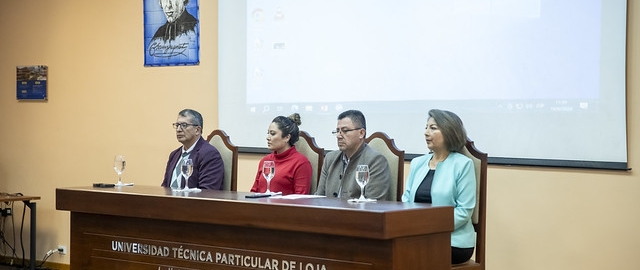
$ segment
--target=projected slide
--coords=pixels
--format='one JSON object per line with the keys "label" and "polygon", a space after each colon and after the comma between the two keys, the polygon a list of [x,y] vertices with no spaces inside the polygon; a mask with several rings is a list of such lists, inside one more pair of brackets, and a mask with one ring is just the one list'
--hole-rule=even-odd
{"label": "projected slide", "polygon": [[[307,1],[290,0],[276,1],[254,0],[247,3],[247,104],[293,102],[332,102],[410,100],[507,99],[593,99],[598,97],[600,58],[600,20],[601,6],[598,1],[563,1],[546,3],[543,14],[540,0],[506,1],[327,1],[323,0]],[[577,8],[583,11],[568,19],[566,13]],[[319,96],[312,93],[324,93]]]}
{"label": "projected slide", "polygon": [[[471,139],[492,158],[626,163],[625,53],[626,49],[626,0],[261,0],[219,0],[219,76],[220,128],[228,129],[239,146],[264,147],[263,134],[244,133],[246,126],[234,132],[236,122],[246,123],[261,133],[273,117],[298,112],[303,116],[303,129],[315,136],[320,146],[328,150],[335,149],[335,138],[325,134],[335,128],[337,114],[348,109],[359,109],[367,115],[368,131],[383,131],[396,140],[397,145],[411,155],[426,152],[423,134],[427,111],[432,108],[452,110],[462,117]],[[592,133],[596,123],[606,123],[608,129]],[[512,147],[524,140],[531,142],[531,147]]]}

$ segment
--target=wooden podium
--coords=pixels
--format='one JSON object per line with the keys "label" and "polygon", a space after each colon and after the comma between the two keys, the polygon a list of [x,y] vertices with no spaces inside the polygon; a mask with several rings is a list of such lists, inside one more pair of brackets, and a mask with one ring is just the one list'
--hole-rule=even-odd
{"label": "wooden podium", "polygon": [[282,197],[251,199],[244,197],[251,193],[207,190],[196,193],[173,193],[170,189],[148,186],[127,186],[111,188],[80,187],[76,188],[57,188],[56,193],[56,209],[71,211],[70,265],[72,270],[87,269],[147,269],[152,270],[207,269],[332,270],[450,269],[450,234],[453,229],[453,207],[433,207],[427,204],[389,202],[355,203],[329,198],[310,198],[288,199]]}

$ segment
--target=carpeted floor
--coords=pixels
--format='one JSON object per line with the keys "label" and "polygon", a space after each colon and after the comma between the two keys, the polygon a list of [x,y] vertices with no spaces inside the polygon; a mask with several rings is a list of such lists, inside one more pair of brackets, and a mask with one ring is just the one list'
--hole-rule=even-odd
{"label": "carpeted floor", "polygon": [[[20,267],[16,265],[8,265],[7,263],[1,262],[0,263],[0,270],[26,270],[30,269],[28,265],[24,267]],[[51,268],[43,267],[36,267],[36,270],[44,270],[49,269]]]}
{"label": "carpeted floor", "polygon": [[[12,266],[8,265],[0,264],[0,270],[16,270],[29,269],[29,266],[23,267],[19,267],[14,265]],[[35,268],[38,269],[42,269],[40,268]]]}

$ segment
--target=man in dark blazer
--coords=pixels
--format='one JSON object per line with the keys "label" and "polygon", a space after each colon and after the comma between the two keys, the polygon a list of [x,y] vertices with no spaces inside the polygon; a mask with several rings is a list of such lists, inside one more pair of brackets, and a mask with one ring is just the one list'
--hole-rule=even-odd
{"label": "man in dark blazer", "polygon": [[[191,159],[193,162],[193,171],[188,180],[188,187],[193,188],[221,190],[223,188],[224,174],[224,165],[220,154],[217,149],[208,142],[202,138],[203,121],[200,113],[194,110],[188,109],[184,109],[178,115],[177,122],[172,124],[176,130],[176,138],[183,145],[172,152],[169,156],[163,181],[161,186],[166,187],[171,187],[173,183],[174,188],[184,188],[184,179],[181,175],[178,166],[181,160]],[[180,177],[183,181],[177,181]],[[177,186],[179,182],[183,185]]]}

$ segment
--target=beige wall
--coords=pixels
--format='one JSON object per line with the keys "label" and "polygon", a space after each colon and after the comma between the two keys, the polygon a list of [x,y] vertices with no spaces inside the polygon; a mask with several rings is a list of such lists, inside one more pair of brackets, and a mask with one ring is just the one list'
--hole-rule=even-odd
{"label": "beige wall", "polygon": [[[125,154],[129,163],[123,178],[139,185],[160,185],[168,152],[178,147],[171,125],[179,110],[188,107],[199,110],[205,118],[205,131],[217,128],[217,1],[200,0],[201,36],[201,65],[189,67],[143,67],[142,1],[121,0],[101,1],[66,0],[33,0],[29,1],[3,1],[0,11],[0,96],[0,140],[4,142],[0,156],[0,191],[42,196],[38,204],[37,259],[42,258],[46,252],[60,244],[69,245],[69,213],[55,210],[55,187],[85,186],[95,182],[114,182],[116,177],[111,164],[114,154]],[[640,250],[640,215],[636,207],[640,204],[640,176],[635,172],[523,167],[489,166],[487,265],[490,270],[521,269],[638,269],[634,257]],[[640,81],[636,75],[640,62],[640,29],[638,22],[640,7],[636,1],[629,1],[628,72],[627,110],[629,166],[640,170],[640,120],[640,97],[637,93]],[[49,65],[49,102],[17,102],[15,95],[15,66],[41,64]],[[260,155],[241,154],[238,190],[248,190]],[[68,263],[68,256],[53,255],[48,261]],[[15,224],[20,224],[21,205],[15,204]],[[607,123],[593,123],[593,132],[608,128]],[[266,127],[255,127],[257,133]],[[25,241],[29,238],[25,229]]]}

